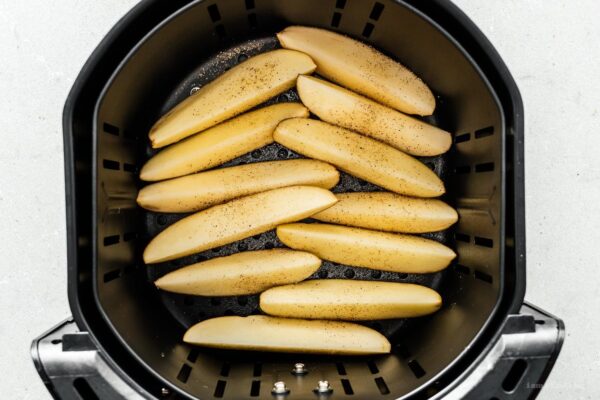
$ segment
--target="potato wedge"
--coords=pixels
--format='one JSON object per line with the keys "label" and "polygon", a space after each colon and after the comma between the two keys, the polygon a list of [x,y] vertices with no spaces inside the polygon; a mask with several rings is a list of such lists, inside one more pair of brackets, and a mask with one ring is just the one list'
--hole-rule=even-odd
{"label": "potato wedge", "polygon": [[340,34],[322,29],[302,26],[291,26],[276,34],[283,48],[301,51],[309,55],[317,65],[318,74],[390,107],[409,114],[426,115],[431,115],[435,108],[435,99],[431,91],[423,81],[407,68],[366,44]]}
{"label": "potato wedge", "polygon": [[188,136],[206,129],[256,106],[274,96],[294,86],[298,75],[312,73],[316,67],[310,57],[303,53],[291,50],[278,49],[252,57],[224,73],[181,102],[156,122],[150,131],[149,136],[153,148],[160,148],[178,141]]}
{"label": "potato wedge", "polygon": [[275,130],[274,137],[275,141],[293,150],[309,157],[328,162],[342,170],[394,192],[419,197],[436,197],[442,195],[445,191],[443,183],[435,173],[422,163],[414,158],[390,146],[370,138],[358,134],[349,130],[320,121],[302,118],[293,118],[281,122]]}
{"label": "potato wedge", "polygon": [[296,353],[332,354],[347,355],[380,354],[389,353],[391,346],[388,340],[378,332],[364,326],[347,322],[310,320],[279,318],[261,315],[252,315],[247,317],[231,316],[220,317],[206,320],[199,323],[188,329],[183,338],[184,342],[207,347],[230,349]]}
{"label": "potato wedge", "polygon": [[299,282],[307,278],[318,270],[322,261],[317,257],[309,253],[284,249],[273,249],[237,253],[229,256],[215,258],[181,268],[165,275],[156,281],[155,285],[160,289],[171,292],[201,296],[232,296],[254,294],[259,293],[274,286]]}
{"label": "potato wedge", "polygon": [[332,193],[325,189],[308,186],[293,186],[273,190],[233,200],[227,203],[215,206],[182,219],[167,228],[152,239],[145,249],[143,256],[145,263],[150,264],[175,259],[237,241],[272,229],[281,224],[301,220],[336,203],[337,199]]}
{"label": "potato wedge", "polygon": [[436,199],[425,199],[413,198],[387,192],[358,192],[335,194],[339,201],[335,205],[312,216],[312,218],[325,222],[384,231],[410,233],[421,233],[441,231],[453,225],[458,219],[458,215],[456,211],[445,203]]}
{"label": "potato wedge", "polygon": [[161,151],[148,160],[140,172],[140,178],[145,181],[157,181],[186,175],[220,165],[246,153],[269,144],[273,142],[273,132],[278,123],[285,119],[297,117],[307,117],[309,113],[305,107],[298,103],[282,103],[262,108],[239,116],[175,144]]}
{"label": "potato wedge", "polygon": [[260,294],[260,308],[267,314],[280,317],[289,317],[307,319],[347,320],[358,321],[417,317],[433,313],[441,307],[442,301],[441,297],[436,291],[424,286],[406,283],[349,280],[341,279],[320,279],[271,288]]}
{"label": "potato wedge", "polygon": [[197,211],[236,198],[277,188],[300,185],[315,186],[329,189],[336,185],[339,180],[339,172],[329,164],[317,160],[298,159],[278,161],[261,162],[214,170],[177,178],[152,184],[142,188],[138,194],[137,201],[140,206],[153,211],[177,213]]}
{"label": "potato wedge", "polygon": [[437,272],[447,267],[457,255],[451,249],[435,241],[415,236],[367,230],[363,229],[316,223],[309,224],[301,223],[293,223],[277,226],[277,236],[287,246],[294,249],[310,252],[323,259],[348,265],[395,272],[408,273],[430,273]]}
{"label": "potato wedge", "polygon": [[414,118],[355,93],[342,87],[320,79],[309,76],[299,76],[297,83],[298,92],[303,103],[310,111],[326,122],[356,131],[388,144],[393,147],[406,153],[417,156],[435,156],[447,152],[452,144],[452,137],[448,132]]}

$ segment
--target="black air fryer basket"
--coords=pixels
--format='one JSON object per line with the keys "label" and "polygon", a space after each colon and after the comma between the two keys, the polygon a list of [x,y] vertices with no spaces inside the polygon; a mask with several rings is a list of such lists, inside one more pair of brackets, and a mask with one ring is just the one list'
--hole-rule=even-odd
{"label": "black air fryer basket", "polygon": [[[145,0],[124,17],[111,31],[86,63],[71,92],[64,109],[64,126],[67,200],[69,296],[73,317],[34,341],[32,350],[36,366],[53,396],[64,399],[130,398],[209,399],[336,399],[457,398],[487,399],[532,398],[539,392],[560,350],[564,331],[563,322],[523,302],[525,289],[525,237],[523,155],[523,107],[517,87],[498,54],[471,21],[450,2],[439,0],[247,0],[173,1]],[[326,262],[313,277],[417,282],[439,290],[445,302],[440,311],[425,318],[368,323],[391,339],[392,354],[368,357],[332,357],[209,350],[191,347],[180,340],[186,328],[202,319],[223,315],[248,315],[259,312],[256,296],[204,298],[158,292],[151,281],[182,265],[236,252],[282,246],[272,232],[169,263],[144,266],[140,254],[151,237],[182,216],[148,212],[136,206],[135,198],[141,185],[136,172],[153,151],[148,146],[147,131],[162,114],[207,82],[243,60],[278,46],[274,34],[288,25],[312,25],[338,31],[371,44],[411,68],[433,89],[437,99],[436,113],[428,120],[455,134],[453,150],[445,156],[422,159],[445,180],[448,191],[445,200],[459,210],[460,222],[450,230],[428,236],[455,248],[460,257],[443,273],[418,275],[374,271]],[[300,157],[275,143],[237,159],[226,165]],[[380,189],[345,174],[333,191],[368,191]],[[292,89],[269,102],[298,101],[297,93]],[[313,391],[319,380],[328,380],[331,392],[318,394]],[[309,374],[297,376],[290,372],[297,361],[305,364]],[[273,384],[282,380],[289,392],[272,395]]]}

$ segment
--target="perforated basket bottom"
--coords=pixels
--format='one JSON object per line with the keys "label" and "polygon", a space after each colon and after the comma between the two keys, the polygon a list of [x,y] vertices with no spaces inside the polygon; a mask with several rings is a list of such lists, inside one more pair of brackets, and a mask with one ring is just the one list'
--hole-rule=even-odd
{"label": "perforated basket bottom", "polygon": [[[180,323],[186,328],[204,319],[226,315],[238,315],[243,316],[261,313],[258,304],[258,295],[229,297],[201,297],[175,294],[161,291],[160,296],[165,306]],[[177,86],[166,100],[162,111],[165,112],[184,99],[192,92],[248,57],[279,47],[275,35],[243,42],[219,53],[203,62]],[[273,230],[259,235],[211,250],[169,262],[146,266],[147,278],[152,282],[169,272],[187,265],[216,257],[224,256],[243,251],[285,247],[278,239]],[[325,278],[335,278],[417,283],[436,289],[442,285],[446,272],[431,274],[409,274],[388,272],[355,267],[324,261],[320,269],[308,279]],[[276,143],[242,156],[223,165],[230,166],[263,161],[303,158],[300,155]],[[144,217],[145,234],[143,239],[147,241],[171,224],[189,214],[169,214],[145,212]],[[401,336],[403,331],[419,323],[418,319],[409,320],[399,319],[382,321],[369,321],[364,324],[381,332],[389,338]],[[334,193],[369,191],[382,191],[379,187],[342,172],[340,181],[333,189]],[[449,173],[449,156],[446,155],[421,159],[445,181]],[[264,104],[299,101],[296,91],[292,89],[270,100]],[[422,235],[451,246],[452,242],[450,232],[445,231]],[[439,124],[435,115],[424,119],[434,124]],[[154,152],[148,145],[145,150],[147,158],[151,156]],[[438,98],[438,110],[444,104]]]}

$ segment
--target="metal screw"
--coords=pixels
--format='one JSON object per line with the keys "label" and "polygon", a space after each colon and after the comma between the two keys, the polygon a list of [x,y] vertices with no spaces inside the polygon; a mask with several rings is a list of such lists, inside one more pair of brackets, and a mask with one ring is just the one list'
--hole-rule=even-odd
{"label": "metal screw", "polygon": [[308,372],[306,368],[305,369],[305,364],[301,363],[295,363],[292,372],[292,374],[297,376],[306,375]]}
{"label": "metal screw", "polygon": [[168,396],[170,393],[169,389],[164,387],[162,388],[161,389],[161,395],[164,396]]}
{"label": "metal screw", "polygon": [[282,381],[277,381],[279,382],[275,382],[272,389],[272,394],[282,395],[290,393],[284,382]]}
{"label": "metal screw", "polygon": [[190,95],[192,95],[198,91],[199,89],[200,91],[200,87],[196,86],[194,86],[190,91]]}
{"label": "metal screw", "polygon": [[328,394],[332,392],[333,391],[328,381],[324,380],[322,380],[318,381],[318,384],[315,390],[316,392],[320,394]]}

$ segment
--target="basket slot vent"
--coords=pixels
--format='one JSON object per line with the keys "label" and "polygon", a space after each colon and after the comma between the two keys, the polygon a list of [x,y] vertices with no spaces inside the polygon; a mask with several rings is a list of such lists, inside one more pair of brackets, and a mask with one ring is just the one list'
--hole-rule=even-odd
{"label": "basket slot vent", "polygon": [[103,242],[104,246],[109,246],[114,245],[119,243],[120,239],[119,235],[110,235],[112,236],[108,236],[104,237]]}
{"label": "basket slot vent", "polygon": [[369,361],[367,364],[370,372],[372,373],[370,374],[375,374],[379,373],[379,370],[377,366],[374,361]]}
{"label": "basket slot vent", "polygon": [[344,9],[346,5],[346,0],[336,0],[336,3],[335,8],[340,9]]}
{"label": "basket slot vent", "polygon": [[208,12],[212,22],[217,22],[221,20],[221,15],[217,5],[215,4],[213,4],[209,6],[208,5],[207,10]]}
{"label": "basket slot vent", "polygon": [[475,236],[474,239],[474,243],[479,246],[491,248],[493,248],[493,240],[489,238],[487,238]]}
{"label": "basket slot vent", "polygon": [[502,387],[505,392],[509,393],[515,390],[526,370],[528,365],[524,359],[517,359],[513,364],[511,368],[507,374],[502,384]]}
{"label": "basket slot vent", "polygon": [[251,10],[255,8],[255,0],[245,0],[245,6],[246,10]]}
{"label": "basket slot vent", "polygon": [[457,241],[460,241],[468,243],[470,242],[470,237],[469,235],[457,232],[456,232],[454,236]]}
{"label": "basket slot vent", "polygon": [[341,383],[345,394],[348,395],[353,395],[354,393],[354,392],[351,385],[349,380],[347,379],[341,379]]}
{"label": "basket slot vent", "polygon": [[489,162],[485,163],[477,164],[475,167],[475,172],[479,173],[480,172],[489,172],[494,171],[494,163],[492,162]]}
{"label": "basket slot vent", "polygon": [[192,363],[195,363],[199,355],[199,350],[196,348],[192,348],[194,349],[191,349],[187,357],[187,360]]}
{"label": "basket slot vent", "polygon": [[416,378],[418,379],[422,377],[427,373],[425,371],[422,367],[418,362],[418,361],[413,359],[408,362],[408,365],[411,370]]}
{"label": "basket slot vent", "polygon": [[375,26],[371,23],[366,23],[364,28],[362,34],[363,37],[368,38],[370,37],[373,31]]}
{"label": "basket slot vent", "polygon": [[465,275],[469,275],[470,273],[470,268],[461,264],[455,264],[454,267],[455,271],[461,274]]}
{"label": "basket slot vent", "polygon": [[104,124],[103,122],[103,131],[107,133],[115,136],[119,136],[120,130],[119,128],[111,124],[105,122]]}
{"label": "basket slot vent", "polygon": [[120,277],[120,269],[115,269],[104,274],[103,278],[103,282],[106,283],[116,279]]}
{"label": "basket slot vent", "polygon": [[379,377],[374,380],[379,390],[382,395],[386,395],[390,393],[390,391],[385,381],[382,377]]}
{"label": "basket slot vent", "polygon": [[226,362],[224,363],[223,364],[220,373],[220,375],[224,377],[228,377],[229,376],[230,368],[230,363]]}
{"label": "basket slot vent", "polygon": [[342,364],[344,363],[336,363],[336,365],[337,371],[339,375],[347,375],[347,373],[344,365]]}
{"label": "basket slot vent", "polygon": [[103,162],[103,168],[113,170],[119,170],[120,168],[120,163],[117,161],[108,159],[104,159]]}
{"label": "basket slot vent", "polygon": [[471,137],[470,133],[463,133],[465,134],[456,135],[455,138],[455,142],[456,144],[464,142],[469,141]]}
{"label": "basket slot vent", "polygon": [[222,398],[224,394],[226,386],[226,381],[220,380],[218,380],[215,389],[213,396],[216,398]]}
{"label": "basket slot vent", "polygon": [[253,369],[253,377],[260,377],[262,374],[262,364],[260,363],[255,363]]}
{"label": "basket slot vent", "polygon": [[80,398],[84,400],[100,400],[99,396],[95,392],[86,379],[80,377],[73,380],[73,387],[75,391]]}
{"label": "basket slot vent", "polygon": [[186,383],[188,379],[192,369],[189,365],[185,364],[183,364],[177,376],[177,379],[183,383]]}
{"label": "basket slot vent", "polygon": [[342,14],[338,12],[334,12],[332,18],[331,22],[331,26],[335,28],[339,27],[342,16]]}
{"label": "basket slot vent", "polygon": [[493,126],[489,126],[475,131],[475,138],[477,139],[486,137],[491,136],[494,134],[494,128]]}
{"label": "basket slot vent", "polygon": [[473,273],[475,278],[482,281],[490,284],[493,283],[493,279],[491,275],[487,274],[487,273],[476,270],[475,269]]}
{"label": "basket slot vent", "polygon": [[250,394],[251,397],[258,397],[260,394],[260,387],[261,381],[259,380],[253,380],[251,385]]}
{"label": "basket slot vent", "polygon": [[378,2],[377,1],[374,5],[369,17],[371,19],[375,21],[377,21],[380,17],[384,9],[384,5]]}

